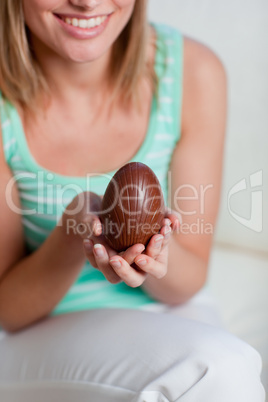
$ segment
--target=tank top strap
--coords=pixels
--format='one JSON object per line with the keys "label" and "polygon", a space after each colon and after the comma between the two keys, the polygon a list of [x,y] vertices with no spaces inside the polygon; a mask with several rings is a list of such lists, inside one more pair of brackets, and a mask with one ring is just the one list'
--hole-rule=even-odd
{"label": "tank top strap", "polygon": [[17,140],[16,136],[18,130],[21,130],[21,127],[18,127],[18,120],[17,111],[15,107],[7,100],[3,96],[0,90],[0,119],[2,134],[2,138],[5,160],[10,167],[12,163],[12,159],[14,159],[18,150]]}
{"label": "tank top strap", "polygon": [[183,91],[183,36],[181,32],[174,28],[163,24],[152,24],[156,31],[157,35],[157,48],[155,64],[155,68],[158,79],[158,102],[157,106],[158,124],[165,123],[165,133],[173,136],[175,143],[179,140],[181,131],[182,89]]}

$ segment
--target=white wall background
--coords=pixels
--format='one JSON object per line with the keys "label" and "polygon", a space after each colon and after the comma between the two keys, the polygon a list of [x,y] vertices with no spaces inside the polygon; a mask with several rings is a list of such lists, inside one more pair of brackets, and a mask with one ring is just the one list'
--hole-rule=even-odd
{"label": "white wall background", "polygon": [[[179,29],[186,35],[196,39],[209,46],[220,58],[225,66],[228,75],[229,87],[229,103],[228,124],[225,153],[225,162],[221,205],[216,236],[217,242],[230,244],[252,250],[268,253],[268,0],[149,0],[149,17],[151,21],[166,23]],[[251,225],[257,226],[258,232],[248,228],[232,217],[228,209],[228,194],[234,185],[246,178],[247,189],[234,194],[230,200],[230,206],[233,212],[245,219],[250,219],[252,208],[252,220]],[[263,193],[252,193],[250,189],[250,175],[261,171],[262,177],[262,184],[253,189]],[[263,199],[263,211],[261,210],[260,199]],[[261,231],[260,222],[263,227]]]}

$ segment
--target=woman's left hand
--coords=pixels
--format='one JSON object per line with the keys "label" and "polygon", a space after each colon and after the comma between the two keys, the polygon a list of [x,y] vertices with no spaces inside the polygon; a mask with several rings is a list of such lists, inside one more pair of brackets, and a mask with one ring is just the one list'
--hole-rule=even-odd
{"label": "woman's left hand", "polygon": [[[151,238],[146,248],[140,251],[141,245],[135,245],[129,248],[125,251],[119,254],[117,254],[111,250],[105,250],[105,246],[102,245],[107,261],[114,272],[114,275],[107,275],[106,272],[103,272],[108,280],[113,283],[124,282],[131,287],[137,287],[142,285],[148,274],[160,279],[164,277],[167,272],[168,258],[168,245],[172,232],[178,230],[180,223],[177,214],[170,212],[172,213],[166,213],[160,232]],[[95,250],[90,251],[84,250],[91,264],[102,271],[107,271],[107,269],[103,270],[102,267],[101,261],[98,261],[98,257],[94,251]]]}
{"label": "woman's left hand", "polygon": [[159,234],[152,236],[147,246],[142,255],[135,258],[134,263],[143,271],[147,274],[151,275],[158,279],[162,278],[166,275],[167,271],[168,261],[168,247],[170,238],[173,232],[178,230],[180,223],[178,217],[173,213],[167,213],[165,218],[161,229]]}

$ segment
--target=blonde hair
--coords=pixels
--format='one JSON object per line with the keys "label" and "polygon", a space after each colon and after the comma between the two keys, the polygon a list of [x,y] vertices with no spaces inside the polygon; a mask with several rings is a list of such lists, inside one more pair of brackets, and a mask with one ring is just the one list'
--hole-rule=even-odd
{"label": "blonde hair", "polygon": [[[3,94],[10,102],[20,104],[23,108],[33,109],[38,96],[43,91],[49,94],[49,89],[41,69],[30,48],[26,27],[24,21],[22,2],[21,0],[0,0],[0,88]],[[149,37],[149,26],[147,22],[147,0],[136,0],[131,18],[122,32],[113,45],[111,61],[109,82],[112,83],[112,99],[119,99],[127,102],[131,101],[135,101],[139,98],[138,89],[138,84],[141,77],[148,76],[153,90],[155,90],[157,81],[153,66],[153,64],[147,61],[147,49]]]}

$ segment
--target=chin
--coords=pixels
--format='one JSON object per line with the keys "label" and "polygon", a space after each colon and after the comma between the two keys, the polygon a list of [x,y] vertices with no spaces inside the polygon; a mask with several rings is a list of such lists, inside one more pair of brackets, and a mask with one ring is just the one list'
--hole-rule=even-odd
{"label": "chin", "polygon": [[95,49],[89,49],[83,45],[80,49],[77,45],[76,47],[72,49],[68,49],[62,56],[66,61],[68,60],[69,61],[79,63],[88,63],[93,62],[99,60],[106,55],[107,55],[107,50],[105,49],[101,50],[100,47],[99,47]]}
{"label": "chin", "polygon": [[66,58],[66,62],[67,60],[71,62],[80,64],[87,63],[91,63],[93,62],[101,59],[101,55],[88,55],[83,54],[79,55],[70,55],[67,57]]}

